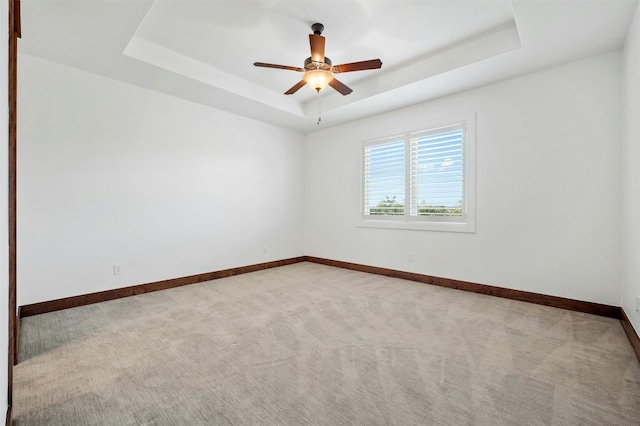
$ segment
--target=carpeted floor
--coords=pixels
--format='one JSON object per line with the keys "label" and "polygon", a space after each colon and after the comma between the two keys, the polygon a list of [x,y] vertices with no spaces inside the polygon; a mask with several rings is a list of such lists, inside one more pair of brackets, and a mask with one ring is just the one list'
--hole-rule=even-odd
{"label": "carpeted floor", "polygon": [[415,425],[640,425],[640,366],[617,320],[308,263],[297,264],[23,319],[20,334],[20,362],[14,371],[14,425]]}

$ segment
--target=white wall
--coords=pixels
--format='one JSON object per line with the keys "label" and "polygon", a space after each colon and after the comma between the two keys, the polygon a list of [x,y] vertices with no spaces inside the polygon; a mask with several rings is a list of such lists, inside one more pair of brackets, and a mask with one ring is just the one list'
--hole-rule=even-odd
{"label": "white wall", "polygon": [[[310,134],[305,138],[297,133],[132,86],[27,55],[20,55],[19,131],[19,305],[306,254],[614,305],[620,305],[621,281],[620,185],[621,89],[622,56],[619,51]],[[476,112],[477,168],[477,232],[473,234],[358,228],[360,141],[421,128],[426,122],[467,112]],[[123,264],[123,275],[113,275],[112,264]]]}
{"label": "white wall", "polygon": [[[616,52],[525,76],[311,134],[306,138],[306,254],[340,260],[614,305],[620,304],[620,173],[621,97],[620,92],[621,54]],[[358,228],[355,223],[359,214],[361,141],[420,129],[430,121],[469,112],[476,112],[476,234]],[[414,253],[414,262],[408,262],[408,252]]]}
{"label": "white wall", "polygon": [[622,229],[623,241],[623,277],[622,306],[638,333],[640,334],[640,313],[635,310],[635,300],[640,294],[640,8],[637,8],[625,45],[623,54],[624,60],[624,113],[623,168],[623,225]]}
{"label": "white wall", "polygon": [[3,309],[0,313],[0,359],[4,361],[0,365],[0,412],[5,413],[7,409],[7,396],[8,374],[6,361],[8,357],[8,284],[9,280],[8,273],[8,154],[7,150],[8,142],[8,105],[6,101],[8,97],[7,83],[8,79],[8,72],[7,68],[8,60],[8,0],[0,0],[0,32],[3,36],[4,41],[0,45],[0,57],[4,66],[0,67],[0,97],[3,101],[0,105],[0,128],[3,129],[0,133],[0,236],[0,291],[0,305]]}
{"label": "white wall", "polygon": [[[18,202],[18,305],[22,305],[59,298],[303,255],[303,134],[220,111],[27,55],[20,55]],[[113,275],[113,264],[122,264],[122,275]]]}

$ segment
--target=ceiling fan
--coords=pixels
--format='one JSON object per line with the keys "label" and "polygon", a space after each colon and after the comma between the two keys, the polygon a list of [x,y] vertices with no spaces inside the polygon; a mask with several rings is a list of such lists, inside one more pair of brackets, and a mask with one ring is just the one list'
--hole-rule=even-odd
{"label": "ceiling fan", "polygon": [[305,60],[303,68],[299,67],[281,65],[259,62],[255,62],[253,66],[289,70],[304,73],[302,80],[289,89],[285,94],[289,95],[293,94],[306,84],[307,85],[318,92],[328,85],[343,95],[349,95],[353,90],[335,78],[333,74],[382,68],[382,63],[380,59],[367,60],[363,61],[343,64],[333,66],[329,58],[324,56],[325,50],[325,37],[321,35],[324,28],[323,24],[316,23],[311,26],[313,33],[309,35],[311,52],[311,56]]}

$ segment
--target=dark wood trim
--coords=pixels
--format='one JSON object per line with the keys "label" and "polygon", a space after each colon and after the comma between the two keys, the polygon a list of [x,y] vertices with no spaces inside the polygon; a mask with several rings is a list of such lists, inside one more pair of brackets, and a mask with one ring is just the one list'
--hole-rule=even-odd
{"label": "dark wood trim", "polygon": [[620,307],[570,299],[554,296],[475,283],[408,272],[372,266],[308,256],[305,257],[307,261],[331,266],[414,281],[455,289],[510,299],[587,313],[620,319]]}
{"label": "dark wood trim", "polygon": [[[19,319],[25,317],[137,295],[237,275],[306,261],[346,269],[418,282],[498,297],[613,318],[619,320],[640,362],[640,340],[624,310],[619,307],[511,289],[482,284],[378,267],[309,256],[302,256],[292,258],[188,276],[71,297],[42,302],[19,307],[15,322],[15,340],[14,353],[10,355],[10,361],[18,363],[18,353]],[[10,404],[8,414],[10,415]]]}
{"label": "dark wood trim", "polygon": [[19,337],[20,329],[21,307],[18,307],[17,313],[15,317],[14,336],[14,351],[13,358],[14,366],[19,363],[19,357],[18,359],[19,351]]}
{"label": "dark wood trim", "polygon": [[[16,346],[15,337],[15,323],[17,311],[16,295],[17,277],[17,228],[16,224],[17,200],[17,41],[21,34],[20,4],[19,0],[9,0],[8,5],[8,110],[9,115],[8,130],[8,240],[8,361],[7,394],[7,403],[11,408],[13,393],[13,369]],[[8,419],[10,423],[10,410]]]}
{"label": "dark wood trim", "polygon": [[621,308],[621,324],[639,361],[640,363],[640,338],[634,328],[631,322],[623,308]]}
{"label": "dark wood trim", "polygon": [[18,38],[21,38],[21,6],[20,1],[22,0],[15,0],[14,16],[14,20],[13,24],[14,30],[15,33]]}
{"label": "dark wood trim", "polygon": [[132,286],[54,300],[21,306],[20,313],[21,317],[25,317],[96,303],[172,288],[242,274],[301,262],[305,261],[305,256],[245,266],[166,280]]}
{"label": "dark wood trim", "polygon": [[7,426],[11,426],[12,424],[12,407],[10,404],[7,408],[6,414],[6,418],[5,425]]}
{"label": "dark wood trim", "polygon": [[310,256],[301,256],[293,258],[188,276],[98,292],[41,302],[22,306],[18,308],[19,318],[111,300],[186,285],[232,276],[255,271],[307,261],[320,264],[352,270],[408,280],[455,289],[559,308],[614,318],[621,319],[621,308],[614,306],[582,301],[530,292],[421,274]]}

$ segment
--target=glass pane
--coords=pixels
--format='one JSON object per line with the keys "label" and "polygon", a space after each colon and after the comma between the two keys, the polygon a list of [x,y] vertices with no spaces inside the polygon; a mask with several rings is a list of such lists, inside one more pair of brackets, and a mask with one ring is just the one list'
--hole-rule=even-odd
{"label": "glass pane", "polygon": [[418,216],[463,216],[464,204],[463,129],[459,128],[433,134],[424,135],[411,140],[412,155],[411,160],[411,192],[415,203],[410,214]]}
{"label": "glass pane", "polygon": [[364,169],[364,215],[404,215],[405,209],[405,141],[394,141],[371,145],[365,147]]}

